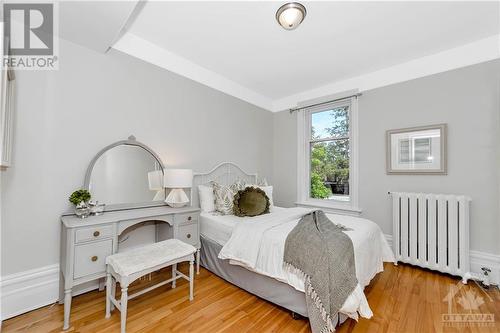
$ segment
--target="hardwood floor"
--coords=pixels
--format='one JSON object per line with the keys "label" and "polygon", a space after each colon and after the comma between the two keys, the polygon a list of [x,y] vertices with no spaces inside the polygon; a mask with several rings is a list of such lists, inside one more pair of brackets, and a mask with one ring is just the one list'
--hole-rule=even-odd
{"label": "hardwood floor", "polygon": [[[384,272],[379,274],[365,290],[375,317],[369,320],[363,318],[357,323],[353,320],[348,320],[337,329],[338,333],[355,332],[402,332],[406,333],[429,332],[500,332],[500,292],[494,287],[485,292],[474,283],[463,286],[457,279],[441,274],[404,265],[395,266],[386,263]],[[176,289],[165,286],[130,301],[128,313],[127,332],[297,332],[310,332],[307,319],[294,320],[288,311],[260,299],[228,283],[203,269],[195,280],[195,298],[193,302],[188,301],[188,283],[181,278]],[[119,332],[119,313],[116,309],[109,320],[104,319],[104,292],[95,291],[74,298],[72,311],[70,332]],[[3,332],[60,332],[62,327],[63,305],[54,304],[8,320],[3,323]],[[493,322],[464,324],[456,323],[449,328],[443,320],[443,314],[448,318],[449,305],[444,301],[450,291],[457,291],[450,303],[451,314],[486,314],[481,317],[469,317],[489,320],[493,317]],[[169,272],[154,275],[152,281],[141,281],[132,288],[142,288],[148,284],[157,282]]]}

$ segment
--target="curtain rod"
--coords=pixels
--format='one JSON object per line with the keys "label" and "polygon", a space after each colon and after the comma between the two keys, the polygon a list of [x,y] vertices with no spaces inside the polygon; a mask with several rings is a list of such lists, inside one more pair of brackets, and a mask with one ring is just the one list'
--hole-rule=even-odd
{"label": "curtain rod", "polygon": [[309,105],[296,108],[293,108],[289,109],[290,114],[291,114],[296,111],[311,107],[318,106],[330,103],[347,99],[354,97],[356,97],[356,98],[362,95],[362,93],[357,93],[352,95],[344,97],[331,100],[319,103]]}

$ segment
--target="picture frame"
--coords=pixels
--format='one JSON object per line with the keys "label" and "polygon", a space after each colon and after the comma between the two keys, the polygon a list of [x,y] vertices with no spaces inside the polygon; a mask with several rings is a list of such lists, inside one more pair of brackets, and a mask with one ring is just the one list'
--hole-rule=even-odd
{"label": "picture frame", "polygon": [[447,124],[437,124],[435,125],[423,126],[390,130],[386,130],[386,170],[387,174],[417,175],[447,175]]}

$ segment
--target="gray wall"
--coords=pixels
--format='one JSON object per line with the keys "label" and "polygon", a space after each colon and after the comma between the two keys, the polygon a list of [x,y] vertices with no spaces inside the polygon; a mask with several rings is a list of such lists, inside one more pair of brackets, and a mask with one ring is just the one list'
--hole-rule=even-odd
{"label": "gray wall", "polygon": [[205,171],[222,161],[234,161],[250,172],[256,172],[272,180],[272,114],[242,101],[156,67],[112,50],[107,54],[99,54],[71,43],[60,40],[60,70],[55,72],[29,71],[17,72],[18,94],[18,106],[15,130],[14,166],[2,173],[2,274],[6,275],[59,262],[60,213],[69,209],[67,198],[71,192],[82,184],[86,167],[96,152],[109,143],[126,138],[132,134],[156,151],[168,167],[188,167],[198,171]]}
{"label": "gray wall", "polygon": [[[362,215],[377,222],[385,233],[391,234],[391,205],[387,191],[416,191],[436,193],[466,194],[472,196],[471,249],[500,254],[499,185],[500,101],[500,60],[489,62],[364,92],[359,101],[359,136],[360,206],[363,210]],[[385,130],[431,124],[447,123],[449,131],[448,138],[448,160],[449,172],[447,176],[415,176],[385,175]],[[274,184],[276,188],[276,202],[290,207],[296,199],[296,118],[285,111],[274,115]]]}

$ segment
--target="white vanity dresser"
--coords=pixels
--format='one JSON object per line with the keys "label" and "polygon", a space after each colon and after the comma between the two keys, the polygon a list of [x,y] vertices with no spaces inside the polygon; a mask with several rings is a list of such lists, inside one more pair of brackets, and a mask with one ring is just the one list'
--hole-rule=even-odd
{"label": "white vanity dresser", "polygon": [[[73,288],[92,281],[103,279],[106,275],[105,257],[119,251],[119,244],[127,234],[134,233],[144,224],[154,225],[154,242],[175,238],[192,245],[198,249],[196,258],[197,272],[199,272],[200,235],[199,228],[199,208],[192,207],[172,208],[159,201],[145,202],[145,198],[158,199],[157,189],[148,188],[148,173],[152,170],[164,170],[163,163],[153,151],[132,137],[127,140],[117,142],[103,149],[91,162],[86,175],[84,188],[89,190],[93,198],[107,203],[106,210],[102,215],[80,218],[74,215],[64,215],[60,218],[62,223],[61,236],[61,263],[60,302],[64,302],[64,329],[70,328],[70,314]],[[131,200],[123,196],[124,187],[120,185],[128,180],[134,187]],[[116,167],[113,160],[118,160],[123,168],[128,168],[131,172],[109,172],[110,165]],[[125,159],[130,159],[130,163],[122,164]],[[107,175],[103,186],[103,174]],[[109,170],[99,170],[103,166]],[[139,197],[141,191],[145,197]]]}

